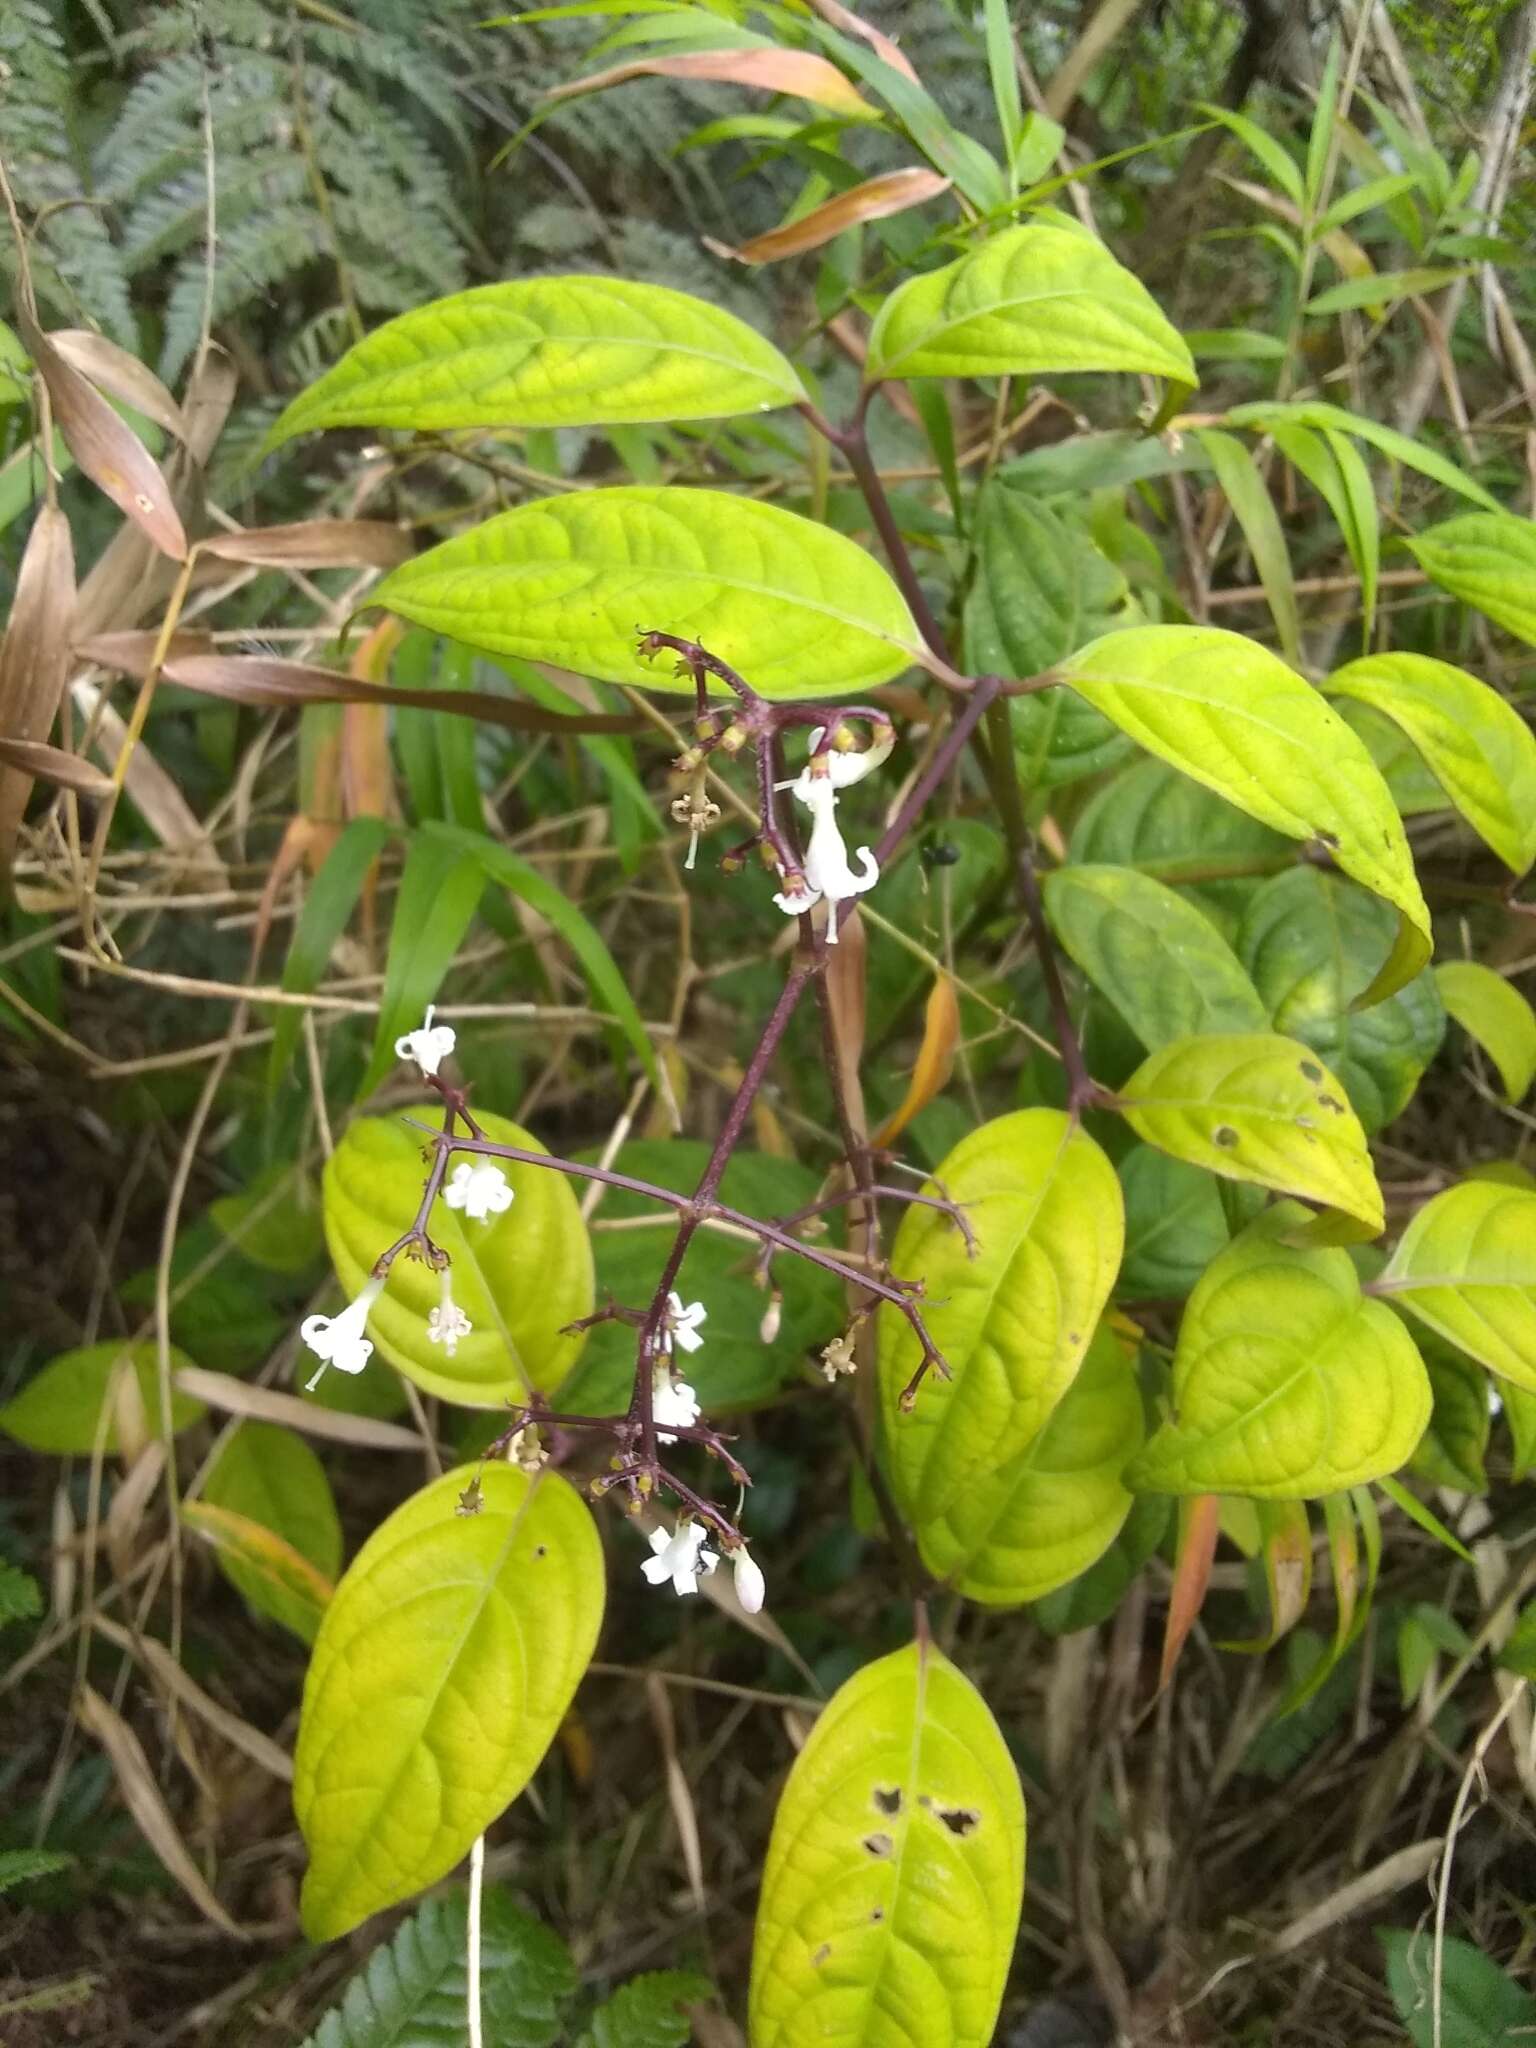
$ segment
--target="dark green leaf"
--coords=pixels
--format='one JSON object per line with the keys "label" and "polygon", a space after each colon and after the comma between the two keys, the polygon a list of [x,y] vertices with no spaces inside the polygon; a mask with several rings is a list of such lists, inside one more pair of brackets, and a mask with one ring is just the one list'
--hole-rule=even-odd
{"label": "dark green leaf", "polygon": [[1536,2028],[1536,1999],[1490,1958],[1470,1944],[1451,1936],[1444,1939],[1441,1987],[1441,2026],[1436,2036],[1432,1990],[1434,1943],[1429,1934],[1382,1928],[1376,1931],[1386,1954],[1388,1983],[1396,2008],[1416,2048],[1516,2048],[1517,2033]]}
{"label": "dark green leaf", "polygon": [[714,1990],[707,1979],[679,1971],[659,1971],[634,1978],[593,2014],[577,2048],[684,2048],[694,2035],[686,2007],[711,1998]]}

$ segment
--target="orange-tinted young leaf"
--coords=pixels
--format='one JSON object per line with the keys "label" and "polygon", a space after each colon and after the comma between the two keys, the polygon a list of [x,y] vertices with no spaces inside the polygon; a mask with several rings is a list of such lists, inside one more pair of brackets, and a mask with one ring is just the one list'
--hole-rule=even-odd
{"label": "orange-tinted young leaf", "polygon": [[275,1590],[300,1603],[311,1613],[316,1628],[336,1589],[329,1579],[282,1536],[239,1512],[199,1500],[184,1503],[180,1511],[182,1522],[215,1551],[261,1577]]}
{"label": "orange-tinted young leaf", "polygon": [[1160,1668],[1160,1690],[1169,1683],[1186,1640],[1202,1606],[1210,1578],[1220,1526],[1220,1495],[1195,1495],[1180,1500],[1176,1560]]}
{"label": "orange-tinted young leaf", "polygon": [[55,422],[79,468],[164,554],[181,561],[187,553],[187,537],[165,476],[144,445],[95,388],[54,346],[21,307],[17,309],[18,328],[51,399]]}
{"label": "orange-tinted young leaf", "polygon": [[63,358],[103,392],[110,393],[184,442],[188,435],[188,423],[174,397],[157,376],[131,354],[103,336],[87,330],[52,331],[48,339]]}
{"label": "orange-tinted young leaf", "polygon": [[900,1133],[948,1084],[960,1035],[960,1014],[953,984],[948,975],[937,975],[925,1009],[924,1034],[903,1102],[882,1125],[871,1142],[877,1147],[888,1147]]}
{"label": "orange-tinted young leaf", "polygon": [[199,553],[242,563],[273,567],[352,567],[390,569],[409,559],[416,549],[411,536],[402,529],[382,521],[316,519],[278,526],[227,533],[199,543]]}
{"label": "orange-tinted young leaf", "polygon": [[818,206],[794,222],[751,238],[736,249],[724,252],[750,265],[777,261],[819,247],[851,227],[887,217],[924,203],[950,188],[951,179],[925,167],[906,167],[868,180]]}
{"label": "orange-tinted young leaf", "polygon": [[658,76],[691,81],[736,84],[801,98],[849,118],[875,119],[875,110],[829,61],[813,53],[777,49],[711,50],[631,60],[557,87],[544,96],[548,102],[597,91],[643,76]]}
{"label": "orange-tinted young leaf", "polygon": [[809,0],[813,10],[831,25],[866,42],[888,64],[915,84],[920,83],[918,76],[910,61],[893,40],[837,0]]}
{"label": "orange-tinted young leaf", "polygon": [[[67,683],[70,617],[75,599],[73,543],[67,518],[56,506],[45,504],[38,513],[21,560],[5,637],[0,646],[0,733],[13,742],[37,743],[47,739]],[[11,765],[0,770],[0,884],[8,875],[12,851],[31,788],[33,771],[20,767],[12,756]]]}
{"label": "orange-tinted young leaf", "polygon": [[1259,1638],[1221,1643],[1218,1647],[1242,1653],[1261,1654],[1268,1651],[1299,1622],[1309,1599],[1313,1573],[1313,1554],[1311,1534],[1305,1503],[1299,1502],[1256,1502],[1255,1506],[1262,1537],[1262,1557],[1269,1602],[1270,1630]]}

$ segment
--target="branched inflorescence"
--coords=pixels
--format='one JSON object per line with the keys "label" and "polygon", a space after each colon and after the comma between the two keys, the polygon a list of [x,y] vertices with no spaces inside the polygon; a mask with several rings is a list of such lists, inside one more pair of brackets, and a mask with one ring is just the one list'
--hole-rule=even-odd
{"label": "branched inflorescence", "polygon": [[[372,1351],[366,1324],[397,1257],[417,1258],[442,1277],[442,1294],[426,1333],[450,1355],[472,1325],[451,1294],[451,1257],[430,1234],[433,1205],[440,1198],[470,1225],[487,1223],[514,1201],[501,1162],[542,1169],[624,1190],[673,1209],[678,1227],[648,1305],[609,1304],[573,1328],[617,1320],[637,1333],[633,1391],[625,1414],[616,1418],[561,1413],[533,1398],[514,1407],[487,1457],[504,1456],[535,1470],[571,1432],[610,1441],[609,1467],[589,1482],[593,1495],[617,1494],[637,1516],[667,1495],[683,1510],[675,1529],[653,1528],[645,1577],[690,1594],[725,1554],[732,1560],[738,1599],[749,1612],[761,1607],[765,1581],[731,1512],[661,1461],[674,1445],[695,1449],[720,1465],[740,1492],[751,1482],[724,1435],[701,1418],[696,1394],[680,1372],[678,1355],[700,1348],[706,1307],[684,1303],[675,1286],[689,1246],[699,1230],[719,1225],[758,1240],[757,1272],[776,1306],[775,1261],[794,1256],[836,1276],[852,1291],[852,1330],[826,1348],[821,1366],[830,1380],[853,1368],[853,1331],[883,1302],[905,1319],[919,1343],[919,1362],[900,1399],[909,1408],[926,1373],[949,1374],[922,1315],[922,1282],[897,1278],[867,1251],[863,1260],[807,1241],[798,1233],[839,1201],[889,1199],[926,1204],[949,1215],[973,1251],[971,1226],[949,1198],[874,1181],[871,1156],[840,1115],[853,1191],[831,1194],[779,1222],[753,1217],[718,1199],[724,1173],[801,995],[823,973],[839,928],[955,762],[995,692],[978,684],[879,843],[850,861],[834,816],[838,794],[883,764],[895,742],[886,713],[864,705],[824,709],[770,703],[699,644],[658,631],[641,636],[642,654],[674,653],[697,689],[695,742],[673,766],[687,786],[673,814],[691,828],[690,867],[699,836],[719,814],[703,790],[708,764],[753,750],[760,812],[758,832],[722,860],[729,872],[755,852],[779,880],[778,906],[800,921],[801,947],[723,1121],[697,1187],[688,1195],[608,1168],[496,1143],[476,1121],[464,1092],[441,1071],[454,1049],[454,1031],[432,1018],[397,1042],[397,1055],[414,1063],[443,1106],[440,1127],[426,1126],[428,1172],[411,1226],[379,1255],[359,1295],[337,1317],[313,1316],[303,1324],[303,1339],[325,1367],[361,1372]],[[794,778],[781,775],[784,735],[799,725],[810,729],[809,759]],[[806,851],[780,815],[779,797],[787,789],[813,820]],[[721,708],[708,703],[709,678],[726,683],[735,701]],[[470,1486],[462,1509],[476,1511],[479,1487]]]}

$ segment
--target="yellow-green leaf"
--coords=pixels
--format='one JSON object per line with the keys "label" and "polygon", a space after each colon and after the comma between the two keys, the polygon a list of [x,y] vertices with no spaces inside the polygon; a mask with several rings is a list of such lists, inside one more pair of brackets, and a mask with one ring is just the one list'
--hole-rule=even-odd
{"label": "yellow-green leaf", "polygon": [[1423,1363],[1403,1323],[1384,1304],[1364,1299],[1352,1260],[1342,1249],[1297,1248],[1280,1240],[1305,1219],[1297,1206],[1286,1203],[1267,1211],[1213,1262],[1191,1297],[1181,1324],[1172,1373],[1172,1418],[1157,1431],[1127,1476],[1139,1490],[1194,1495],[1216,1492],[1282,1500],[1315,1498],[1395,1472],[1410,1459],[1431,1416],[1431,1391]]}
{"label": "yellow-green leaf", "polygon": [[1071,1117],[1055,1109],[1033,1108],[1001,1117],[970,1133],[941,1163],[934,1187],[965,1208],[978,1248],[969,1259],[960,1232],[941,1210],[913,1205],[905,1214],[892,1254],[894,1272],[924,1282],[923,1318],[953,1377],[926,1374],[909,1414],[901,1398],[919,1362],[920,1348],[907,1320],[887,1305],[879,1313],[879,1360],[886,1452],[893,1488],[923,1547],[929,1531],[965,1494],[1020,1454],[1037,1435],[1078,1371],[1118,1271],[1123,1247],[1123,1204],[1119,1183],[1105,1154]]}
{"label": "yellow-green leaf", "polygon": [[1524,874],[1536,860],[1536,737],[1519,713],[1495,691],[1460,668],[1426,655],[1380,653],[1349,663],[1326,682],[1328,692],[1367,704],[1388,717],[1407,735],[1462,816],[1515,874]]}
{"label": "yellow-green leaf", "polygon": [[1042,1427],[1022,1453],[976,1481],[919,1531],[922,1556],[929,1569],[968,1597],[990,1605],[1011,1606],[1033,1601],[1065,1585],[1096,1562],[1116,1539],[1133,1500],[1121,1476],[1143,1443],[1143,1405],[1134,1363],[1110,1329],[1102,1324],[1076,1375]]}
{"label": "yellow-green leaf", "polygon": [[1502,512],[1462,515],[1406,540],[1407,546],[1433,581],[1527,643],[1536,645],[1536,522]]}
{"label": "yellow-green leaf", "polygon": [[1435,1197],[1412,1219],[1377,1287],[1452,1345],[1524,1390],[1536,1394],[1536,1193],[1494,1182],[1469,1180]]}
{"label": "yellow-green leaf", "polygon": [[479,1512],[457,1512],[475,1467],[449,1473],[414,1495],[376,1530],[343,1578],[322,1623],[307,1677],[295,1763],[294,1804],[310,1857],[301,1899],[303,1929],[314,1940],[335,1939],[381,1908],[412,1896],[445,1875],[528,1782],[554,1737],[593,1651],[604,1606],[602,1550],[588,1509],[564,1479],[496,1464],[481,1472]]}
{"label": "yellow-green leaf", "polygon": [[285,410],[266,439],[267,449],[314,429],[351,425],[435,431],[469,427],[542,428],[707,419],[761,411],[802,401],[804,390],[789,361],[750,327],[718,306],[667,287],[613,277],[579,275],[514,280],[475,288],[406,312],[367,335]]}
{"label": "yellow-green leaf", "polygon": [[982,1696],[933,1644],[921,1642],[867,1665],[841,1687],[818,1720],[788,1779],[774,1822],[755,1929],[749,2014],[751,2048],[802,2048],[813,2041],[848,2048],[986,2048],[991,2041],[1012,1954],[1023,1894],[1025,1815],[1018,1773]]}
{"label": "yellow-green leaf", "polygon": [[[209,1505],[241,1516],[285,1542],[329,1584],[334,1581],[342,1563],[342,1536],[337,1509],[323,1465],[307,1441],[296,1432],[268,1423],[245,1421],[229,1436],[206,1477],[202,1498]],[[289,1588],[227,1546],[216,1550],[220,1568],[253,1608],[312,1641],[320,1609],[309,1597],[295,1597]]]}
{"label": "yellow-green leaf", "polygon": [[948,266],[907,280],[884,304],[870,336],[867,378],[1030,375],[1043,372],[1122,371],[1161,376],[1193,388],[1199,378],[1188,348],[1141,283],[1093,237],[1070,225],[1041,221],[1002,232]]}
{"label": "yellow-green leaf", "polygon": [[210,1546],[221,1569],[257,1609],[281,1621],[307,1642],[312,1642],[335,1589],[332,1580],[281,1535],[247,1515],[200,1499],[183,1503],[179,1517],[190,1530]]}
{"label": "yellow-green leaf", "polygon": [[1536,1011],[1509,979],[1473,961],[1446,962],[1435,969],[1435,978],[1447,1013],[1483,1047],[1497,1068],[1507,1095],[1513,1103],[1521,1100],[1536,1081]]}
{"label": "yellow-green leaf", "polygon": [[693,690],[669,656],[647,663],[637,652],[638,633],[650,628],[697,639],[769,697],[851,694],[889,680],[916,659],[920,638],[896,585],[870,554],[831,528],[767,503],[707,490],[626,486],[574,493],[515,508],[430,550],[382,579],[368,600],[432,630],[490,651],[546,662],[603,680],[677,692]]}
{"label": "yellow-green leaf", "polygon": [[[452,1295],[473,1326],[451,1357],[428,1337],[428,1318],[443,1296],[441,1279],[420,1262],[397,1257],[367,1325],[378,1354],[429,1393],[465,1406],[493,1408],[556,1387],[578,1358],[582,1337],[562,1335],[563,1326],[588,1314],[594,1305],[592,1253],[575,1195],[563,1174],[504,1161],[500,1163],[515,1197],[510,1208],[485,1222],[469,1221],[438,1198],[428,1224],[435,1242],[450,1255]],[[349,1299],[361,1289],[380,1253],[402,1235],[414,1220],[426,1175],[421,1134],[392,1119],[370,1118],[354,1121],[324,1169],[324,1208],[327,1239],[339,1282]],[[542,1154],[538,1140],[509,1120],[480,1110],[476,1117],[490,1141]]]}
{"label": "yellow-green leaf", "polygon": [[1187,1038],[1151,1054],[1118,1094],[1126,1119],[1141,1138],[1173,1156],[1231,1178],[1301,1196],[1359,1221],[1371,1236],[1383,1229],[1384,1210],[1363,1131],[1339,1082],[1305,1044],[1277,1035],[1247,1034]]}
{"label": "yellow-green leaf", "polygon": [[[137,1386],[126,1390],[128,1399],[136,1402],[150,1436],[159,1434],[160,1418],[156,1346],[152,1343],[130,1344],[108,1341],[65,1352],[46,1363],[0,1411],[0,1429],[34,1450],[60,1455],[92,1453],[101,1431],[104,1450],[114,1454],[122,1448],[119,1427],[118,1391],[121,1374],[130,1376]],[[173,1390],[170,1407],[173,1430],[180,1431],[207,1413],[203,1403]],[[172,1376],[193,1362],[173,1347],[170,1360]],[[103,1426],[102,1409],[110,1400],[113,1411]]]}
{"label": "yellow-green leaf", "polygon": [[1432,949],[1431,925],[1397,809],[1366,747],[1331,706],[1272,652],[1236,634],[1204,627],[1147,626],[1110,633],[1059,664],[1063,679],[1143,746],[1263,823],[1297,840],[1320,840],[1340,868],[1397,908],[1402,922],[1398,943],[1362,1002],[1388,996],[1421,969]]}
{"label": "yellow-green leaf", "polygon": [[1209,917],[1166,885],[1130,867],[1070,865],[1054,871],[1044,882],[1046,908],[1060,941],[1091,982],[1109,999],[1146,1049],[1153,1049],[1174,1039],[1203,1032],[1264,1030],[1269,1021],[1265,1006],[1243,966]]}

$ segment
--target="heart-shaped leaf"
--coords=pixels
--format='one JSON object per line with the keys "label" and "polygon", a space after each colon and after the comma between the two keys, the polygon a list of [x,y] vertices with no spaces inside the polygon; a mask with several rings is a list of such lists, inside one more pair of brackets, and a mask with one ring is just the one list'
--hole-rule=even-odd
{"label": "heart-shaped leaf", "polygon": [[553,1739],[594,1648],[603,1609],[603,1555],[589,1511],[565,1480],[546,1472],[534,1478],[498,1462],[479,1471],[479,1510],[458,1512],[476,1467],[448,1473],[413,1496],[375,1531],[344,1577],[325,1615],[307,1675],[295,1762],[294,1805],[310,1858],[300,1902],[304,1931],[313,1940],[335,1939],[381,1908],[409,1897],[444,1876],[527,1783]]}
{"label": "heart-shaped leaf", "polygon": [[1402,922],[1398,943],[1361,1002],[1381,999],[1417,974],[1432,950],[1430,923],[1398,813],[1367,748],[1325,700],[1269,650],[1236,634],[1204,627],[1146,626],[1107,635],[1061,663],[1063,679],[1146,748],[1257,819],[1296,840],[1320,840],[1340,868],[1398,909]]}
{"label": "heart-shaped leaf", "polygon": [[1522,993],[1504,976],[1474,961],[1445,962],[1434,970],[1436,983],[1447,1013],[1482,1046],[1494,1062],[1511,1102],[1520,1102],[1536,1081],[1536,1012]]}
{"label": "heart-shaped leaf", "polygon": [[1367,704],[1393,720],[1412,741],[1454,805],[1505,864],[1522,875],[1536,862],[1536,736],[1512,705],[1485,684],[1452,664],[1417,654],[1379,654],[1349,663],[1327,680],[1328,692]]}
{"label": "heart-shaped leaf", "polygon": [[887,378],[1026,375],[1044,372],[1123,371],[1159,376],[1193,387],[1199,379],[1187,347],[1145,288],[1099,241],[1074,223],[1041,221],[1002,232],[948,266],[910,279],[886,300],[871,332],[866,374],[871,381]]}
{"label": "heart-shaped leaf", "polygon": [[653,629],[691,637],[735,668],[758,692],[772,697],[847,694],[887,681],[918,658],[919,636],[895,583],[869,554],[830,528],[770,504],[717,492],[682,488],[618,487],[576,493],[518,507],[432,549],[383,579],[368,600],[452,639],[616,682],[691,694],[692,682],[676,673],[670,656],[649,664],[636,652],[639,631]]}
{"label": "heart-shaped leaf", "polygon": [[266,439],[269,450],[306,431],[347,425],[437,431],[475,426],[541,428],[709,419],[797,404],[805,395],[796,373],[779,351],[738,318],[707,301],[658,285],[596,275],[523,279],[483,286],[415,308],[384,324],[347,351],[331,369],[287,407]]}
{"label": "heart-shaped leaf", "polygon": [[1142,1396],[1133,1363],[1114,1334],[1102,1325],[1078,1372],[1036,1436],[1018,1456],[978,1479],[919,1531],[922,1556],[929,1569],[968,1597],[990,1605],[1011,1606],[1035,1600],[1074,1580],[1110,1547],[1129,1511],[1132,1497],[1121,1476],[1141,1447],[1144,1434]]}
{"label": "heart-shaped leaf", "polygon": [[1529,644],[1536,645],[1536,522],[1500,512],[1464,515],[1430,528],[1405,542],[1428,575],[1442,587]]}
{"label": "heart-shaped leaf", "polygon": [[925,1283],[924,1319],[953,1376],[926,1375],[909,1414],[901,1398],[919,1363],[919,1345],[906,1319],[886,1305],[879,1313],[879,1364],[887,1457],[894,1489],[923,1546],[927,1531],[984,1478],[1017,1457],[1037,1435],[1078,1371],[1117,1273],[1124,1239],[1120,1187],[1105,1154],[1074,1120],[1058,1110],[1036,1108],[1005,1115],[970,1133],[942,1162],[933,1187],[964,1208],[978,1247],[969,1259],[961,1233],[941,1210],[913,1205],[904,1218],[891,1256],[896,1274]]}
{"label": "heart-shaped leaf", "polygon": [[[590,1313],[594,1303],[592,1254],[576,1199],[565,1176],[547,1169],[501,1161],[515,1198],[510,1208],[484,1222],[469,1221],[439,1198],[428,1223],[434,1241],[450,1255],[452,1296],[473,1325],[451,1357],[428,1337],[428,1318],[442,1300],[442,1279],[419,1262],[397,1257],[367,1325],[380,1355],[429,1393],[464,1406],[492,1408],[555,1388],[571,1368],[581,1348],[581,1337],[562,1335],[563,1326]],[[425,1179],[421,1135],[393,1119],[354,1120],[324,1169],[324,1210],[327,1241],[339,1281],[350,1299],[361,1289],[380,1253],[407,1231],[415,1217]],[[506,1119],[480,1110],[476,1118],[490,1141],[537,1153],[544,1150],[535,1137]]]}
{"label": "heart-shaped leaf", "polygon": [[1022,1906],[1026,1817],[1016,1767],[981,1694],[932,1643],[923,1641],[867,1665],[841,1687],[819,1718],[790,1775],[775,1816],[755,1930],[749,2012],[752,2048],[789,2048],[812,2041],[835,2041],[845,2048],[879,2048],[899,2040],[978,2048],[992,2039]]}
{"label": "heart-shaped leaf", "polygon": [[1528,1392],[1536,1393],[1536,1195],[1515,1186],[1469,1180],[1440,1194],[1422,1208],[1406,1229],[1377,1287],[1455,1347]]}
{"label": "heart-shaped leaf", "polygon": [[1209,918],[1162,883],[1131,868],[1071,864],[1050,874],[1044,888],[1047,912],[1062,944],[1089,979],[1109,1000],[1149,1051],[1180,1037],[1196,1034],[1263,1030],[1269,1021],[1263,1002],[1243,966]]}
{"label": "heart-shaped leaf", "polygon": [[1426,969],[1389,997],[1364,1010],[1350,1007],[1393,947],[1397,922],[1389,906],[1342,878],[1304,866],[1262,883],[1250,900],[1234,944],[1276,1030],[1312,1047],[1341,1081],[1366,1133],[1374,1133],[1402,1112],[1442,1042],[1446,1022],[1433,975]]}
{"label": "heart-shaped leaf", "polygon": [[1217,1492],[1280,1500],[1313,1499],[1397,1471],[1411,1456],[1430,1418],[1432,1396],[1423,1363],[1403,1323],[1383,1304],[1364,1299],[1351,1257],[1340,1249],[1298,1248],[1280,1239],[1305,1219],[1296,1204],[1281,1204],[1266,1212],[1214,1261],[1191,1296],[1182,1321],[1172,1371],[1172,1419],[1161,1427],[1129,1470],[1129,1483],[1141,1490],[1189,1495]]}
{"label": "heart-shaped leaf", "polygon": [[1140,1137],[1173,1156],[1227,1177],[1303,1196],[1359,1220],[1373,1236],[1383,1228],[1384,1209],[1362,1128],[1339,1083],[1305,1045],[1281,1036],[1254,1035],[1197,1037],[1178,1041],[1152,1054],[1118,1093],[1123,1114]]}

